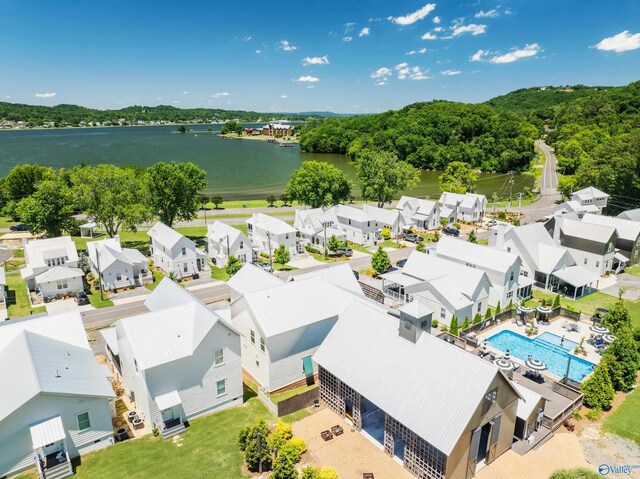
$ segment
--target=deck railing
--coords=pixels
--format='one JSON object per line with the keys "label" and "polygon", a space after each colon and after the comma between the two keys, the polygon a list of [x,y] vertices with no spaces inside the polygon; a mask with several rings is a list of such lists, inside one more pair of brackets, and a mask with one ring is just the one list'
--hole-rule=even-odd
{"label": "deck railing", "polygon": [[552,417],[545,415],[543,416],[542,425],[553,431],[559,427],[564,421],[570,417],[573,412],[581,407],[583,402],[583,394],[568,385],[557,382],[552,382],[552,390],[558,394],[572,400],[569,404],[554,416]]}

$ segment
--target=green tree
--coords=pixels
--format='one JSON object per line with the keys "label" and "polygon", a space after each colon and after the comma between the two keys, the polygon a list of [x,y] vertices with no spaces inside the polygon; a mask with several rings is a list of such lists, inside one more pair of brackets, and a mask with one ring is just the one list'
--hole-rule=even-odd
{"label": "green tree", "polygon": [[280,454],[276,459],[273,466],[273,471],[270,477],[274,479],[298,479],[298,472],[295,465],[286,454]]}
{"label": "green tree", "polygon": [[557,294],[554,299],[552,307],[555,309],[556,308],[560,307],[561,301],[560,295],[558,294]]}
{"label": "green tree", "polygon": [[621,295],[620,294],[618,301],[609,310],[603,321],[604,323],[611,331],[615,335],[619,334],[622,330],[631,329],[631,320],[628,309],[624,305]]}
{"label": "green tree", "polygon": [[108,235],[112,237],[119,233],[121,226],[135,232],[139,224],[150,219],[151,213],[148,207],[149,197],[146,181],[132,169],[106,164],[95,166],[86,166],[74,168],[71,173],[70,178],[77,205],[93,220],[104,227]]}
{"label": "green tree", "polygon": [[420,252],[425,253],[426,251],[426,247],[424,243],[425,242],[419,242],[416,247],[416,250]]}
{"label": "green tree", "polygon": [[241,125],[235,121],[234,120],[230,120],[230,121],[225,122],[223,126],[221,128],[221,134],[226,135],[224,134],[234,133],[241,134],[243,130]]}
{"label": "green tree", "polygon": [[178,132],[183,134],[187,132],[185,125],[179,125],[177,128],[177,130]]}
{"label": "green tree", "polygon": [[274,195],[272,194],[267,196],[266,200],[268,203],[269,207],[274,207],[276,200],[277,202],[277,197]]}
{"label": "green tree", "polygon": [[57,180],[44,180],[38,184],[36,191],[30,196],[20,201],[17,206],[17,214],[23,222],[31,225],[33,233],[39,234],[44,233],[49,237],[58,237],[65,231],[69,231],[74,225],[73,215],[74,211],[74,198],[73,194],[67,185]]}
{"label": "green tree", "polygon": [[294,171],[286,187],[286,194],[293,200],[298,201],[299,204],[306,204],[313,208],[317,208],[327,206],[331,206],[343,202],[349,199],[351,192],[351,183],[343,172],[334,166],[325,162],[309,161],[304,161],[302,166]]}
{"label": "green tree", "polygon": [[318,469],[308,465],[304,467],[301,471],[302,475],[301,473],[300,479],[320,479],[319,473]]}
{"label": "green tree", "polygon": [[388,255],[380,245],[372,256],[371,263],[372,268],[379,274],[385,273],[391,264]]}
{"label": "green tree", "polygon": [[447,165],[445,170],[439,178],[440,191],[447,192],[458,193],[462,194],[475,191],[475,185],[477,180],[477,176],[468,163],[457,161],[453,161]]}
{"label": "green tree", "polygon": [[280,201],[282,202],[282,206],[289,206],[291,199],[287,193],[286,192],[280,195]]}
{"label": "green tree", "polygon": [[455,336],[458,336],[459,328],[458,320],[457,316],[454,315],[451,320],[450,323],[449,329],[449,333]]}
{"label": "green tree", "polygon": [[468,242],[476,244],[478,240],[477,239],[476,233],[475,230],[471,229],[468,235]]}
{"label": "green tree", "polygon": [[215,209],[219,209],[221,204],[223,203],[223,199],[222,196],[218,195],[214,195],[211,197],[211,201],[214,205]]}
{"label": "green tree", "polygon": [[335,235],[331,235],[327,242],[329,244],[327,244],[329,251],[334,252],[336,252],[341,246],[341,242]]}
{"label": "green tree", "polygon": [[276,249],[274,253],[274,258],[276,262],[277,263],[283,265],[289,262],[290,260],[290,254],[288,250],[286,248],[284,244],[280,244]]}
{"label": "green tree", "polygon": [[640,354],[636,342],[630,329],[621,329],[616,334],[616,338],[605,351],[602,358],[608,358],[607,367],[614,389],[627,392],[635,386],[637,377],[638,370],[640,367]]}
{"label": "green tree", "polygon": [[584,468],[575,468],[573,469],[563,469],[555,471],[548,479],[601,479],[603,476],[591,470]]}
{"label": "green tree", "polygon": [[261,463],[263,471],[271,469],[272,458],[268,444],[268,437],[269,431],[267,423],[261,419],[256,422],[252,427],[241,429],[239,436],[239,443],[241,450],[243,450],[248,469],[253,472],[258,472]]}
{"label": "green tree", "polygon": [[277,455],[279,450],[293,437],[292,429],[290,423],[286,423],[279,418],[277,424],[269,438],[269,446],[272,452],[273,452]]}
{"label": "green tree", "polygon": [[191,162],[183,163],[173,162],[169,163],[159,162],[149,168],[146,175],[150,198],[149,203],[153,214],[158,217],[160,221],[171,228],[176,220],[188,221],[194,219],[197,215],[200,206],[199,201],[199,192],[207,186],[206,177],[206,172]]}
{"label": "green tree", "polygon": [[501,308],[501,304],[499,300],[498,302],[495,309],[495,313],[496,315],[500,313],[502,311]]}
{"label": "green tree", "polygon": [[357,179],[359,183],[361,192],[364,199],[377,202],[378,207],[383,207],[385,203],[391,201],[399,191],[410,189],[416,185],[421,177],[418,170],[405,161],[399,161],[395,154],[384,151],[378,151],[366,149],[359,152],[355,161]]}
{"label": "green tree", "polygon": [[241,261],[234,255],[229,255],[227,263],[225,266],[225,272],[230,276],[228,277],[233,277],[243,266]]}
{"label": "green tree", "polygon": [[[469,318],[465,316],[465,319],[461,328],[463,331],[469,328]],[[477,313],[474,318],[474,321],[475,323],[475,319],[481,320],[481,316],[480,313]]]}
{"label": "green tree", "polygon": [[37,164],[20,164],[12,167],[3,184],[8,200],[17,202],[35,193],[38,184],[43,181],[48,180],[54,180],[56,175],[53,169],[49,167],[45,167]]}
{"label": "green tree", "polygon": [[596,409],[606,410],[610,409],[615,393],[607,366],[601,362],[595,369],[592,375],[583,382],[581,389],[584,396],[584,402],[589,408]]}

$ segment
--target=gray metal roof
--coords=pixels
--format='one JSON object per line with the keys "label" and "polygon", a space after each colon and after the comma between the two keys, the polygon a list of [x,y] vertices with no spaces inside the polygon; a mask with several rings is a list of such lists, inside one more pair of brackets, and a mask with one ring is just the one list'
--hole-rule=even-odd
{"label": "gray metal roof", "polygon": [[316,362],[445,454],[451,453],[496,376],[500,374],[496,366],[427,333],[422,333],[415,344],[398,336],[399,323],[381,308],[355,299],[341,314],[340,318],[313,357]]}
{"label": "gray metal roof", "polygon": [[589,214],[585,214],[582,220],[583,222],[598,225],[614,228],[621,239],[635,242],[640,235],[640,222],[630,220],[617,217]]}
{"label": "gray metal roof", "polygon": [[565,217],[561,217],[557,219],[557,225],[565,235],[589,240],[601,243],[607,243],[616,233],[615,227],[605,226],[569,219]]}

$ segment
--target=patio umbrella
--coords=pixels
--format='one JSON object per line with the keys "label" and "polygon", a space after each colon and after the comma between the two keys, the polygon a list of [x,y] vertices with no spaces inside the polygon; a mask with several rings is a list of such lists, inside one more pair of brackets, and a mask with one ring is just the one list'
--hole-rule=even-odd
{"label": "patio umbrella", "polygon": [[511,371],[515,369],[515,365],[513,362],[503,358],[493,360],[493,364],[500,368],[502,371],[507,372]]}
{"label": "patio umbrella", "polygon": [[539,313],[546,314],[550,313],[553,310],[550,308],[542,306],[538,306],[536,309]]}
{"label": "patio umbrella", "polygon": [[546,364],[541,361],[534,359],[531,358],[526,360],[525,364],[528,368],[532,370],[539,371],[546,370],[547,368]]}
{"label": "patio umbrella", "polygon": [[604,336],[603,334],[603,341],[608,344],[612,343],[616,338],[614,335],[609,334],[605,334]]}
{"label": "patio umbrella", "polygon": [[525,306],[518,306],[517,309],[518,312],[526,314],[533,312],[533,309],[530,308]]}
{"label": "patio umbrella", "polygon": [[590,327],[590,330],[596,333],[601,334],[609,334],[610,332],[606,327],[599,325],[595,325]]}

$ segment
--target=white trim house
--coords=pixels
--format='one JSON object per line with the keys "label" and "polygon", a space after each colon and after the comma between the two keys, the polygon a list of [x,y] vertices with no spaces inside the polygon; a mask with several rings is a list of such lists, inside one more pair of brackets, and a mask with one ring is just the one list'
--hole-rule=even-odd
{"label": "white trim house", "polygon": [[353,243],[368,246],[373,245],[376,241],[376,230],[375,219],[370,215],[361,209],[350,206],[342,205],[337,205],[332,208],[338,221],[337,229],[342,230],[345,235],[347,240]]}
{"label": "white trim house", "polygon": [[193,277],[199,276],[200,271],[204,270],[206,266],[206,254],[199,249],[193,241],[169,227],[158,221],[147,233],[151,240],[151,255],[155,266],[160,268],[168,275],[172,273],[178,278]]}
{"label": "white trim house", "polygon": [[151,312],[119,320],[115,325],[115,344],[112,334],[104,335],[108,346],[107,353],[112,364],[118,365],[117,372],[121,378],[126,390],[140,415],[149,425],[157,427],[165,438],[184,431],[184,422],[195,417],[243,403],[243,397],[240,349],[240,338],[235,329],[186,290],[168,278],[164,278],[144,304]]}
{"label": "white trim house", "polygon": [[27,288],[31,291],[39,290],[44,299],[48,299],[75,293],[83,291],[83,272],[77,267],[79,258],[76,247],[70,236],[35,240],[23,243],[26,266],[20,270],[21,275],[27,284]]}
{"label": "white trim house", "polygon": [[284,221],[280,219],[261,213],[254,213],[252,217],[246,220],[248,227],[248,236],[258,251],[267,254],[272,254],[282,243],[289,252],[291,256],[297,255],[297,242],[296,229]]}
{"label": "white trim house", "polygon": [[105,370],[98,364],[89,344],[79,311],[61,314],[31,319],[7,321],[0,323],[0,404],[0,477],[16,474],[29,468],[39,467],[47,477],[64,477],[73,474],[69,460],[89,452],[113,444],[113,428],[110,402],[115,396]]}
{"label": "white trim house", "polygon": [[207,230],[207,247],[208,255],[212,260],[216,266],[222,268],[226,266],[229,256],[232,255],[239,259],[242,264],[251,263],[253,253],[252,244],[248,237],[240,230],[220,221],[216,220],[213,224],[209,224]]}
{"label": "white trim house", "polygon": [[438,202],[440,210],[440,217],[447,219],[449,223],[454,223],[459,221],[472,222],[479,222],[483,219],[487,206],[487,198],[483,195],[468,193],[462,194],[447,192],[443,192]]}
{"label": "white trim house", "polygon": [[595,206],[598,210],[598,214],[602,214],[603,210],[607,207],[607,203],[609,195],[594,187],[588,187],[572,193],[571,200],[578,202],[581,206]]}
{"label": "white trim house", "polygon": [[138,250],[134,248],[121,248],[120,239],[117,235],[112,238],[90,242],[87,243],[87,252],[89,257],[91,270],[96,277],[99,273],[103,288],[109,290],[139,286],[153,281],[152,276],[148,268],[148,259]]}
{"label": "white trim house", "polygon": [[347,240],[347,233],[337,228],[338,220],[335,214],[335,209],[331,208],[325,211],[321,208],[314,209],[296,209],[294,215],[294,221],[293,226],[298,232],[300,239],[307,244],[319,250],[323,251],[325,247],[325,235],[328,244],[331,237],[334,236],[343,243]]}
{"label": "white trim house", "polygon": [[406,196],[402,196],[395,208],[400,211],[404,217],[407,224],[414,223],[419,230],[434,230],[439,228],[440,224],[440,208],[437,202],[429,200]]}
{"label": "white trim house", "polygon": [[400,235],[414,223],[410,219],[408,222],[398,209],[391,209],[391,210],[365,204],[362,208],[364,213],[369,215],[374,219],[376,231],[376,239],[381,239],[381,231],[385,229],[390,230],[391,238],[395,238]]}
{"label": "white trim house", "polygon": [[273,274],[269,273],[263,269],[250,264],[246,264],[227,282],[230,292],[231,304],[244,295],[254,291],[258,291],[266,288],[283,284],[284,280]]}

